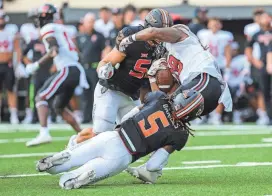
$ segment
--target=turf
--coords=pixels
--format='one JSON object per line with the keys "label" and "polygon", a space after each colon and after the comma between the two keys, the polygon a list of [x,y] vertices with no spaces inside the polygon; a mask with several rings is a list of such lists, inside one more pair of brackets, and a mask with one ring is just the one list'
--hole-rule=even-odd
{"label": "turf", "polygon": [[[60,189],[58,185],[59,176],[45,176],[15,177],[4,177],[10,175],[33,174],[38,174],[35,170],[35,162],[42,157],[6,158],[1,158],[1,155],[5,155],[25,153],[29,154],[34,153],[57,152],[63,149],[68,141],[58,141],[37,147],[27,148],[24,143],[15,143],[11,140],[7,143],[0,143],[0,196],[33,196],[46,195],[61,196],[94,195],[143,196],[147,195],[153,196],[200,195],[229,195],[243,195],[247,196],[260,195],[272,195],[272,147],[241,148],[233,149],[194,150],[186,149],[183,151],[174,153],[171,157],[167,166],[168,170],[163,170],[163,176],[159,179],[155,185],[146,185],[124,172],[118,175],[82,189],[69,191]],[[271,134],[257,134],[255,135],[242,135],[194,137],[189,140],[187,147],[200,146],[230,145],[241,144],[264,144],[261,139],[271,137]],[[0,133],[0,140],[8,139],[31,138],[37,134],[34,132],[24,132]],[[205,160],[220,160],[222,163],[210,164],[212,163],[188,165],[183,164],[183,161],[202,161]],[[71,131],[56,130],[51,133],[55,137],[68,137],[75,133]],[[250,166],[247,164],[243,166],[235,165],[242,162],[251,162],[251,164],[256,164],[265,163],[261,166]],[[200,167],[219,165],[219,168],[200,168]],[[148,157],[140,159],[144,162]],[[138,165],[142,163],[134,163],[134,165]]]}

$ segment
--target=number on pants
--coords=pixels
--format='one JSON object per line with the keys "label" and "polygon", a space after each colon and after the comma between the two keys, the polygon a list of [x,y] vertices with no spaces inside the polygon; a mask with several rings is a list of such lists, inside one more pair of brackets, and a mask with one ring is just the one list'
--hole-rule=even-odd
{"label": "number on pants", "polygon": [[72,51],[76,51],[76,47],[74,45],[72,41],[68,36],[66,32],[63,33],[66,40],[68,44],[69,50]]}
{"label": "number on pants", "polygon": [[183,64],[176,58],[172,55],[170,55],[168,59],[168,63],[170,67],[172,73],[174,73],[180,75],[181,72],[183,68]]}
{"label": "number on pants", "polygon": [[167,118],[164,113],[165,112],[159,111],[157,111],[148,116],[147,120],[149,125],[150,125],[150,128],[146,129],[145,123],[145,119],[142,120],[138,122],[138,126],[139,125],[142,132],[145,137],[148,137],[154,134],[155,133],[159,130],[159,127],[156,121],[158,119],[159,119],[164,127],[165,127],[169,126],[169,122]]}
{"label": "number on pants", "polygon": [[139,79],[142,79],[144,77],[148,70],[148,69],[141,66],[146,65],[151,65],[151,60],[147,59],[141,59],[137,60],[137,61],[134,67],[134,70],[132,70],[129,72],[129,76],[130,75]]}

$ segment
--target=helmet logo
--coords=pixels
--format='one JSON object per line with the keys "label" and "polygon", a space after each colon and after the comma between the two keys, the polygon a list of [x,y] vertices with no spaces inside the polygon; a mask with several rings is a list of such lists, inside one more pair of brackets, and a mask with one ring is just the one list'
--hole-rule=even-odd
{"label": "helmet logo", "polygon": [[182,92],[183,95],[186,100],[188,97],[188,92],[190,91],[186,90]]}
{"label": "helmet logo", "polygon": [[150,23],[157,23],[157,21],[151,13],[149,16],[149,19]]}

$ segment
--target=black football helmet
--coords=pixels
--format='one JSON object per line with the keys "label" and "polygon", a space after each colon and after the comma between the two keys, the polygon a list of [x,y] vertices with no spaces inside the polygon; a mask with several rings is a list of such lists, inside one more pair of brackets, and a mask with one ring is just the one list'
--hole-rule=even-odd
{"label": "black football helmet", "polygon": [[47,24],[50,23],[52,23],[54,19],[54,15],[58,12],[57,11],[56,7],[51,4],[45,4],[39,8],[38,7],[37,16],[39,22],[39,26],[42,27]]}
{"label": "black football helmet", "polygon": [[181,87],[180,87],[170,96],[172,101],[171,106],[172,104],[172,110],[173,116],[175,119],[179,119],[185,122],[188,122],[195,119],[201,115],[204,109],[204,99],[201,93],[191,89],[187,90],[181,90]]}
{"label": "black football helmet", "polygon": [[145,28],[152,27],[161,28],[165,27],[169,27],[173,26],[173,22],[172,18],[166,10],[162,9],[152,9],[145,18],[144,25]]}

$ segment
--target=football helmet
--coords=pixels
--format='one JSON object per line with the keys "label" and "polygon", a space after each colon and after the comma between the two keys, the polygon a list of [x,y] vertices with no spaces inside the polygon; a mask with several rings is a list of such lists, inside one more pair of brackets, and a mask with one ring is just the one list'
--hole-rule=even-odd
{"label": "football helmet", "polygon": [[37,15],[39,23],[39,26],[42,27],[47,24],[50,23],[52,23],[54,19],[54,17],[57,12],[56,6],[55,8],[52,4],[44,4],[44,5],[39,8],[38,7]]}
{"label": "football helmet", "polygon": [[172,104],[171,102],[173,116],[175,119],[179,119],[184,121],[187,122],[191,121],[195,119],[201,115],[204,109],[204,99],[201,93],[191,89],[187,90],[181,90],[180,86],[171,96]]}

